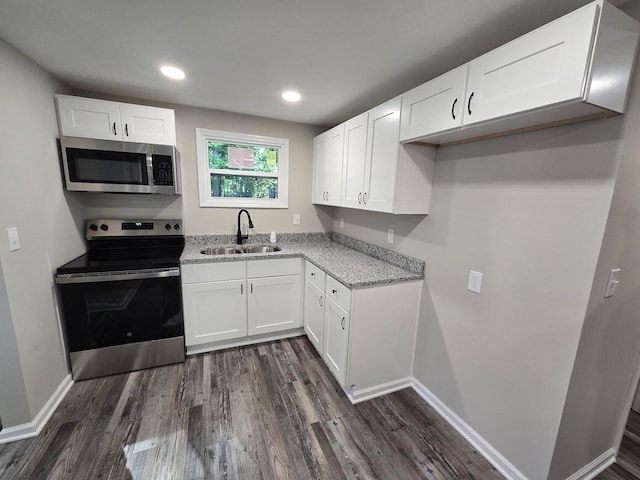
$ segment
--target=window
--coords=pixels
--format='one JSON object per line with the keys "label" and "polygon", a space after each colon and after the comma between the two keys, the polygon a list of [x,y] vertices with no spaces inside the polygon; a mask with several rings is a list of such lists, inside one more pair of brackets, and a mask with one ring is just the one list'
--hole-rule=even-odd
{"label": "window", "polygon": [[288,208],[288,139],[277,138],[196,128],[200,207]]}

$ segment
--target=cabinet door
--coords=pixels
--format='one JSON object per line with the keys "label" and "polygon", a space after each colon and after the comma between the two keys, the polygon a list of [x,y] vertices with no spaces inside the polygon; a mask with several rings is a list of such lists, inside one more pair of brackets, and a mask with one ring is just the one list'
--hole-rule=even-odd
{"label": "cabinet door", "polygon": [[112,140],[122,140],[122,132],[119,107],[119,103],[92,99],[59,95],[57,99],[61,135],[68,136]]}
{"label": "cabinet door", "polygon": [[330,148],[328,131],[315,137],[314,139],[313,170],[312,203],[319,204],[327,204],[326,194],[327,190],[326,179],[328,175],[328,170],[330,155]]}
{"label": "cabinet door", "polygon": [[424,136],[453,129],[461,126],[463,117],[465,101],[465,92],[468,70],[468,64],[446,73],[402,95],[401,120],[400,141],[412,140]]}
{"label": "cabinet door", "polygon": [[304,312],[304,328],[307,336],[320,355],[322,355],[323,347],[324,319],[324,304],[325,302],[324,291],[308,279],[305,283]]}
{"label": "cabinet door", "polygon": [[464,121],[466,125],[582,98],[584,81],[587,72],[599,6],[590,4],[488,53],[470,62]]}
{"label": "cabinet door", "polygon": [[247,323],[246,282],[242,280],[216,282],[188,284],[182,285],[185,328],[185,344],[189,346],[247,336]]}
{"label": "cabinet door", "polygon": [[360,208],[362,205],[362,199],[364,192],[364,182],[366,162],[367,132],[367,127],[368,113],[366,112],[345,123],[344,132],[343,184],[342,206],[354,208]]}
{"label": "cabinet door", "polygon": [[253,335],[280,331],[300,327],[302,323],[301,294],[301,275],[296,275],[248,279],[248,334]]}
{"label": "cabinet door", "polygon": [[368,117],[367,166],[365,176],[365,192],[363,196],[363,209],[384,212],[392,212],[396,185],[397,166],[399,149],[400,112],[401,98],[399,97],[371,110]]}
{"label": "cabinet door", "polygon": [[342,193],[343,167],[344,143],[344,123],[329,130],[329,163],[326,172],[326,185],[327,195],[326,193],[327,204],[335,206],[340,206]]}
{"label": "cabinet door", "polygon": [[175,145],[176,139],[174,110],[159,108],[127,104],[120,104],[120,111],[123,133],[123,139],[130,142]]}
{"label": "cabinet door", "polygon": [[323,359],[335,377],[342,386],[345,386],[346,380],[347,357],[349,337],[349,314],[334,302],[328,298],[325,307],[325,322]]}

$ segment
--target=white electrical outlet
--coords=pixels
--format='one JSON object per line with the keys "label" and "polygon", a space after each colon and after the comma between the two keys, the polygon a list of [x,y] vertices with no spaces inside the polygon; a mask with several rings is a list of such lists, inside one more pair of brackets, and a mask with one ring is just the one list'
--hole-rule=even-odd
{"label": "white electrical outlet", "polygon": [[300,219],[300,214],[293,214],[293,225],[300,225],[301,220]]}
{"label": "white electrical outlet", "polygon": [[468,286],[468,290],[479,294],[481,291],[483,273],[471,270],[470,269],[469,275]]}
{"label": "white electrical outlet", "polygon": [[621,268],[612,269],[609,276],[604,298],[608,298],[614,295],[618,286],[620,282]]}
{"label": "white electrical outlet", "polygon": [[387,239],[387,243],[393,244],[394,240],[394,229],[388,229]]}
{"label": "white electrical outlet", "polygon": [[9,250],[11,251],[15,251],[20,249],[20,243],[18,233],[18,231],[16,227],[12,227],[7,229],[8,238],[9,244]]}
{"label": "white electrical outlet", "polygon": [[344,218],[340,218],[339,224],[340,226],[340,228],[344,228]]}

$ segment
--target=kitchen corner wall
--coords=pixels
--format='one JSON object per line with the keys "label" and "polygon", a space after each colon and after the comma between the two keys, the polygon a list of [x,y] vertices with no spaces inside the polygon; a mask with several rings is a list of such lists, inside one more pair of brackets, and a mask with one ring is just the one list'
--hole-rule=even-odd
{"label": "kitchen corner wall", "polygon": [[[202,128],[284,138],[289,139],[289,209],[249,209],[256,228],[250,233],[312,232],[332,230],[331,210],[317,209],[311,204],[313,137],[323,130],[319,127],[297,123],[194,107],[154,102],[76,90],[75,95],[156,106],[174,109],[176,114],[177,146],[180,154],[183,192],[181,197],[115,195],[99,195],[83,194],[83,201],[87,206],[87,217],[94,218],[148,217],[157,218],[184,218],[184,230],[187,235],[232,234],[236,233],[238,208],[199,208],[195,128]],[[301,225],[293,226],[293,213],[301,214]],[[291,108],[304,108],[300,105]]]}
{"label": "kitchen corner wall", "polygon": [[[640,366],[640,241],[640,118],[640,63],[636,69],[627,112],[624,117],[624,130],[619,171],[590,297],[554,454],[549,479],[564,479],[608,450],[616,448],[630,409],[629,400],[638,383],[637,373]],[[610,269],[622,268],[621,282],[614,296],[604,299]],[[633,17],[640,20],[640,1],[635,1],[622,8]]]}
{"label": "kitchen corner wall", "polygon": [[[0,301],[2,343],[7,342],[14,353],[10,365],[1,364],[3,373],[0,377],[0,414],[5,428],[31,422],[63,381],[68,372],[55,305],[53,275],[55,268],[85,251],[80,223],[85,209],[74,198],[65,194],[62,185],[57,144],[58,128],[53,97],[55,93],[68,93],[65,86],[0,39],[0,103],[2,110],[0,117],[0,232],[0,262],[3,268],[6,299]],[[22,249],[9,253],[6,231],[7,227],[18,227]],[[5,368],[11,368],[12,380],[7,380]]]}
{"label": "kitchen corner wall", "polygon": [[[426,216],[396,216],[336,208],[333,230],[390,248],[426,261],[426,279],[423,292],[413,375],[529,479],[541,480],[547,477],[594,276],[614,186],[624,117],[608,119],[441,148],[437,152],[430,214]],[[467,290],[469,269],[485,273],[480,296]],[[385,244],[388,227],[395,229],[395,246]],[[339,219],[344,218],[345,226],[341,230]]]}

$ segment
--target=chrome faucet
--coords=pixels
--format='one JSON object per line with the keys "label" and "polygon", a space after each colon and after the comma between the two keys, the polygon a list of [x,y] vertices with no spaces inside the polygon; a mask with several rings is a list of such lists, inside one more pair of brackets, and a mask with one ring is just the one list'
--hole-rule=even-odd
{"label": "chrome faucet", "polygon": [[243,240],[248,240],[248,232],[247,230],[247,235],[242,235],[241,230],[241,225],[240,221],[241,215],[244,211],[245,212],[248,218],[248,228],[254,228],[254,226],[251,217],[247,209],[241,209],[238,214],[238,219],[237,240],[237,244],[242,246]]}

